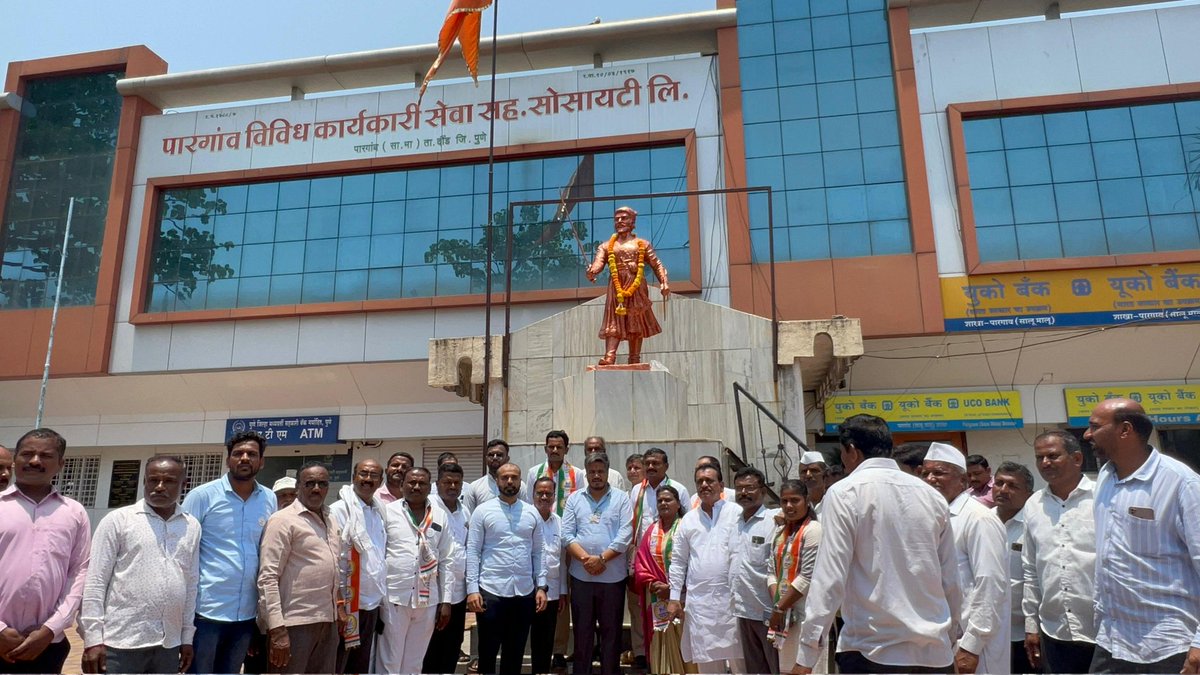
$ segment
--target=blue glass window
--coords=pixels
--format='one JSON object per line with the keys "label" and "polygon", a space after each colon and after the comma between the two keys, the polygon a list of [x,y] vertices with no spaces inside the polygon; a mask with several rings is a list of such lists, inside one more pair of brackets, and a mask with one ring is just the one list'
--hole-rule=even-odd
{"label": "blue glass window", "polygon": [[[69,198],[76,197],[66,263],[62,278],[61,305],[74,306],[95,304],[114,158],[123,99],[115,87],[121,71],[40,78],[28,82],[24,96],[27,105],[20,116],[8,192],[0,227],[0,310],[40,308],[54,305]],[[176,215],[184,228],[170,245],[181,252],[195,239],[189,234],[198,228],[211,233],[212,219],[202,218],[194,201],[199,195],[188,192]]]}
{"label": "blue glass window", "polygon": [[[885,0],[738,0],[739,41],[748,182],[786,191],[775,193],[775,255],[780,261],[907,253],[912,251],[908,209]],[[761,261],[767,258],[766,205],[750,201],[752,259]],[[774,25],[770,37],[766,37],[765,25]],[[746,39],[756,39],[755,45],[743,45]]]}
{"label": "blue glass window", "polygon": [[1200,189],[1188,164],[1200,161],[1200,101],[1183,101],[964,120],[964,137],[981,261],[996,261],[1197,249],[1197,213],[1200,209]]}
{"label": "blue glass window", "polygon": [[[169,189],[161,191],[147,311],[160,312],[482,293],[486,210],[486,168],[476,164],[214,187]],[[503,225],[508,205],[516,200],[557,198],[572,179],[583,194],[616,195],[616,201],[574,204],[566,223],[557,219],[555,206],[521,208],[515,215],[513,286],[519,290],[569,289],[587,285],[573,227],[589,252],[611,233],[611,212],[622,194],[686,190],[686,152],[678,145],[602,153],[525,159],[497,163],[494,224]],[[689,199],[663,198],[630,202],[640,212],[638,233],[651,241],[675,278],[690,277]],[[787,212],[781,157],[774,157],[780,214]],[[774,150],[778,153],[779,123],[760,125],[774,128]],[[503,259],[503,237],[496,244],[496,255]],[[502,275],[494,275],[496,289],[504,286]]]}

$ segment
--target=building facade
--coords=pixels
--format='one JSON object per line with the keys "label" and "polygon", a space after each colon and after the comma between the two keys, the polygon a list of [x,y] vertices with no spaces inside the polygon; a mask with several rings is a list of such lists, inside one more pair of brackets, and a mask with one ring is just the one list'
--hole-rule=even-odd
{"label": "building facade", "polygon": [[[832,392],[805,381],[805,402],[779,412],[820,448],[834,424],[852,412],[881,413],[906,439],[945,440],[992,459],[1032,462],[1032,437],[1046,428],[1078,428],[1090,404],[1112,394],[1137,395],[1160,421],[1157,444],[1193,462],[1200,458],[1196,319],[1200,318],[1200,59],[1194,42],[1200,7],[1126,4],[1115,11],[1032,17],[1026,4],[929,0],[722,0],[710,11],[500,38],[495,104],[488,83],[438,82],[421,99],[396,73],[421,72],[434,55],[429,46],[176,74],[146,46],[12,63],[0,101],[0,247],[4,250],[0,284],[0,442],[10,445],[33,424],[70,197],[74,197],[45,421],[72,444],[62,482],[97,515],[136,496],[140,462],[162,450],[186,455],[195,483],[221,475],[225,435],[239,425],[274,429],[265,481],[313,457],[327,457],[344,479],[353,460],[407,450],[429,465],[442,450],[456,451],[471,474],[481,469],[482,407],[426,383],[430,339],[484,335],[488,271],[494,292],[492,333],[502,333],[503,293],[511,291],[510,329],[518,329],[602,295],[581,273],[620,204],[628,203],[672,274],[672,291],[762,317],[790,320],[860,318],[866,350]],[[490,271],[486,222],[494,234]]]}

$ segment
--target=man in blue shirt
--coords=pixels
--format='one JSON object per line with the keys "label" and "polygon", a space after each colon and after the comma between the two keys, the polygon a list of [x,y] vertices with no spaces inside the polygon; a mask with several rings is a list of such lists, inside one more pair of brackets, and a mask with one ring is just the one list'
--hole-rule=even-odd
{"label": "man in blue shirt", "polygon": [[1140,404],[1128,399],[1108,399],[1092,410],[1084,437],[1110,460],[1099,472],[1095,492],[1096,562],[1095,589],[1096,645],[1090,673],[1169,672],[1200,673],[1200,519],[1200,477],[1185,464],[1164,455],[1148,444],[1154,425]]}
{"label": "man in blue shirt", "polygon": [[627,553],[632,535],[632,506],[627,493],[610,487],[608,481],[609,462],[607,454],[597,452],[588,455],[585,460],[588,489],[576,492],[567,499],[562,518],[562,540],[571,559],[570,572],[573,579],[571,598],[575,643],[574,672],[578,675],[591,675],[596,624],[600,635],[601,673],[617,673],[620,668],[619,662],[627,569]]}
{"label": "man in blue shirt", "polygon": [[498,498],[484,503],[472,513],[467,542],[466,574],[468,611],[476,613],[480,631],[479,672],[486,674],[496,673],[497,654],[503,652],[500,673],[518,675],[521,671],[525,647],[535,611],[543,611],[547,603],[546,575],[544,569],[543,521],[534,507],[521,499],[521,469],[510,462],[497,469]]}
{"label": "man in blue shirt", "polygon": [[255,632],[258,595],[256,585],[259,562],[259,544],[267,519],[276,509],[276,495],[254,479],[264,464],[266,440],[254,431],[236,433],[226,442],[228,474],[194,489],[184,498],[183,511],[195,517],[201,524],[200,554],[200,579],[196,604],[194,657],[189,673],[238,673],[242,668],[252,636]]}

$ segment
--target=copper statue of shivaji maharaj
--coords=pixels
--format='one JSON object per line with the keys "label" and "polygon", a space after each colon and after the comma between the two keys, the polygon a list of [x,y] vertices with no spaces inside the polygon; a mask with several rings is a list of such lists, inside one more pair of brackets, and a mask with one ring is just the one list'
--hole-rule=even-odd
{"label": "copper statue of shivaji maharaj", "polygon": [[664,302],[670,293],[667,272],[650,242],[633,234],[638,212],[627,206],[622,206],[614,212],[614,233],[611,238],[598,246],[594,260],[585,271],[589,280],[594,283],[598,275],[607,267],[610,273],[603,319],[598,336],[605,341],[605,353],[598,365],[614,365],[620,341],[627,341],[629,345],[629,364],[641,363],[640,355],[643,339],[662,333],[662,329],[654,314],[644,272],[648,267],[658,279]]}

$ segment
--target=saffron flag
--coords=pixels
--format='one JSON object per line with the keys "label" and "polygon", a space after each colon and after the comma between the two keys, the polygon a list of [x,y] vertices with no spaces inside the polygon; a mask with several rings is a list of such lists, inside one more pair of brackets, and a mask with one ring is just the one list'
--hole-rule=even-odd
{"label": "saffron flag", "polygon": [[482,12],[490,6],[493,0],[451,0],[451,4],[438,37],[438,56],[426,75],[421,86],[418,100],[418,104],[432,79],[444,61],[456,39],[462,46],[463,56],[472,78],[478,83],[477,76]]}

